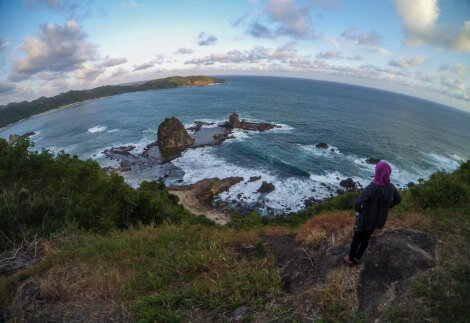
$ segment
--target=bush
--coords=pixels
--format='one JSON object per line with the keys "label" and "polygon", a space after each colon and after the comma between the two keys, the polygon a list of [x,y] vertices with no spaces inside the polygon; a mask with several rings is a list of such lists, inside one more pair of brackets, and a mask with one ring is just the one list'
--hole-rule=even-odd
{"label": "bush", "polygon": [[[134,189],[124,182],[123,178],[115,174],[110,175],[103,171],[97,162],[90,160],[83,161],[74,156],[70,156],[62,152],[55,155],[48,151],[34,152],[28,150],[30,144],[27,138],[11,145],[1,138],[0,148],[0,241],[5,248],[8,243],[13,244],[24,239],[29,239],[34,236],[47,237],[65,230],[80,229],[103,232],[118,228],[124,228],[134,224],[159,224],[163,222],[179,223],[190,218],[190,214],[177,204],[178,198],[170,194],[162,183],[152,182],[143,182],[138,189]],[[197,222],[201,219],[195,217],[190,220]]]}
{"label": "bush", "polygon": [[416,205],[422,208],[447,208],[463,206],[470,204],[470,160],[461,165],[459,169],[452,173],[438,172],[433,174],[428,181],[410,188],[411,198]]}

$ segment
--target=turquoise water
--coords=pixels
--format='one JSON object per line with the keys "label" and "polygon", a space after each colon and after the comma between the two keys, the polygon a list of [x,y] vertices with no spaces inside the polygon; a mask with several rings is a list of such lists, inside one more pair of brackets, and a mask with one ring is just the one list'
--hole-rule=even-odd
{"label": "turquoise water", "polygon": [[[2,130],[0,136],[7,137],[11,133],[38,132],[32,138],[36,149],[64,150],[81,158],[94,158],[103,165],[113,164],[100,153],[107,147],[134,143],[141,149],[156,139],[156,127],[165,117],[175,116],[188,125],[196,120],[211,121],[226,121],[230,113],[236,111],[243,118],[255,121],[269,121],[283,126],[265,133],[252,133],[236,132],[236,138],[226,141],[223,146],[191,149],[168,165],[136,171],[126,176],[126,180],[134,186],[144,179],[153,180],[171,169],[172,175],[166,180],[169,185],[182,178],[185,185],[204,178],[211,177],[244,176],[247,180],[250,176],[262,175],[263,180],[274,183],[276,190],[265,196],[255,193],[260,184],[241,182],[219,198],[232,201],[242,192],[247,203],[262,201],[275,210],[299,210],[307,197],[323,198],[335,193],[341,179],[351,177],[364,185],[370,181],[374,167],[364,162],[369,157],[387,159],[392,165],[392,181],[403,188],[408,182],[427,177],[436,170],[450,171],[458,167],[459,162],[470,157],[470,114],[428,101],[379,90],[321,81],[288,78],[231,76],[225,77],[230,83],[203,87],[184,88],[123,94],[89,102],[27,119]],[[337,151],[316,149],[314,145],[319,142],[326,142]]]}

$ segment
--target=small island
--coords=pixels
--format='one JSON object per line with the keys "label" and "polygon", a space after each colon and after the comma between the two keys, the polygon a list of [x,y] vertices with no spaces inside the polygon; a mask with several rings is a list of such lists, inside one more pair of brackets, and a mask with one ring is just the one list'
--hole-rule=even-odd
{"label": "small island", "polygon": [[227,82],[223,79],[219,79],[206,76],[173,76],[165,78],[158,79],[126,85],[111,85],[103,86],[91,89],[77,91],[73,90],[51,97],[41,97],[32,101],[15,102],[4,105],[0,105],[0,128],[26,118],[55,109],[69,105],[75,104],[89,100],[101,98],[129,92],[135,92],[164,89],[194,86],[202,86]]}

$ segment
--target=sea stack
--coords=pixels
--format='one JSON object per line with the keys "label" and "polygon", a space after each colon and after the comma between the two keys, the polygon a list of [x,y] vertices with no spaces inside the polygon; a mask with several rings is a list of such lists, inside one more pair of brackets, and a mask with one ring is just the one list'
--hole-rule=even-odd
{"label": "sea stack", "polygon": [[230,128],[234,129],[235,128],[240,128],[241,126],[241,122],[240,122],[238,114],[234,112],[229,117],[229,124]]}
{"label": "sea stack", "polygon": [[195,139],[191,138],[188,133],[179,119],[174,117],[170,118],[166,118],[158,127],[157,135],[158,145],[162,153],[173,152],[181,151],[189,147],[194,143]]}

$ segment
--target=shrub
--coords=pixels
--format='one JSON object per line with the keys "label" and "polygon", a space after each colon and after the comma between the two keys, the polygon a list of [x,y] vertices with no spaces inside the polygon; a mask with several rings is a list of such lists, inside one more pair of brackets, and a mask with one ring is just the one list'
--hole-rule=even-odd
{"label": "shrub", "polygon": [[127,227],[132,224],[159,224],[163,222],[179,223],[183,221],[202,222],[200,217],[193,217],[177,204],[178,198],[170,194],[162,183],[152,182],[143,182],[138,189],[134,189],[124,182],[123,178],[115,174],[110,175],[103,171],[97,162],[90,160],[83,161],[62,152],[55,155],[48,151],[34,152],[29,150],[30,144],[27,138],[11,145],[0,138],[0,242],[3,247],[34,236],[47,237],[63,231],[77,228],[100,232]]}
{"label": "shrub", "polygon": [[420,208],[446,208],[464,206],[470,204],[470,160],[461,165],[459,169],[452,173],[438,172],[433,174],[428,181],[410,188],[411,198]]}

